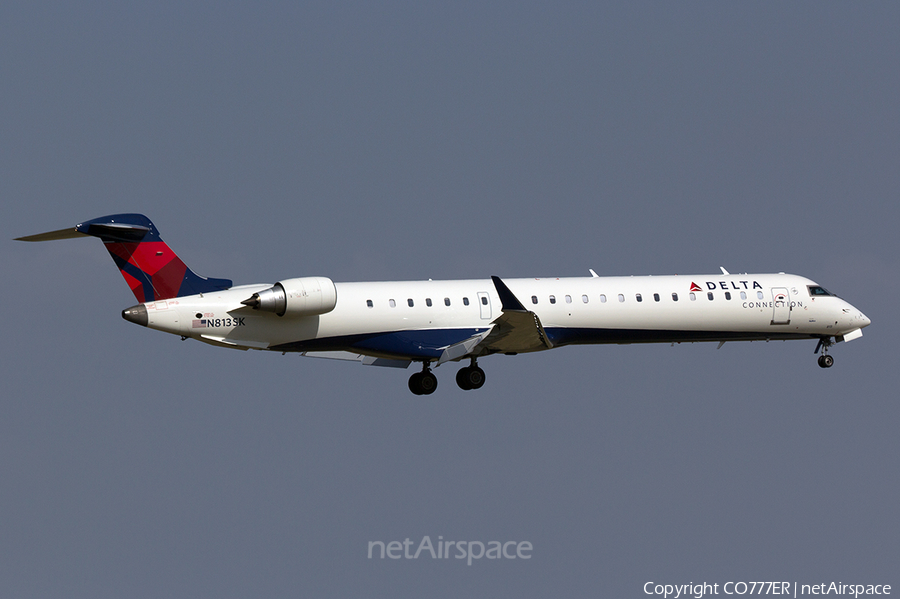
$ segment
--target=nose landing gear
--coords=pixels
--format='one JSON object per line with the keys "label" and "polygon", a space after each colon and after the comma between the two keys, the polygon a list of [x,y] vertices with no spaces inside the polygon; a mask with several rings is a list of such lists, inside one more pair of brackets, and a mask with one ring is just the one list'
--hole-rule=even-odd
{"label": "nose landing gear", "polygon": [[814,352],[819,354],[820,348],[822,352],[817,361],[818,365],[822,368],[830,368],[834,363],[834,358],[828,354],[828,348],[832,346],[834,343],[831,338],[821,338],[818,343]]}
{"label": "nose landing gear", "polygon": [[834,358],[830,355],[824,354],[818,357],[818,365],[823,368],[830,368],[834,362]]}

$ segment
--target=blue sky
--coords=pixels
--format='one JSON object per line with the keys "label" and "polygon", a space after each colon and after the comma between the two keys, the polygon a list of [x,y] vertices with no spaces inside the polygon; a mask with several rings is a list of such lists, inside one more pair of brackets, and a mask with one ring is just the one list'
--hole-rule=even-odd
{"label": "blue sky", "polygon": [[[644,582],[767,580],[898,584],[897,373],[890,365],[897,323],[890,301],[897,295],[900,64],[894,4],[798,3],[693,4],[383,3],[7,3],[0,8],[0,180],[6,351],[0,369],[5,390],[0,406],[0,592],[17,597],[475,596],[642,596]],[[441,387],[425,400],[408,393],[405,372],[256,352],[230,352],[135,327],[118,316],[134,299],[96,239],[24,245],[11,238],[64,227],[111,212],[147,213],[171,247],[198,273],[247,284],[317,274],[339,281],[540,276],[709,273],[786,271],[808,276],[862,309],[874,321],[861,340],[835,347],[835,368],[816,367],[813,342],[586,347],[481,361],[488,383],[476,394],[456,390],[453,365],[437,369]],[[532,542],[532,559],[482,561],[367,560],[367,542],[424,537]]]}

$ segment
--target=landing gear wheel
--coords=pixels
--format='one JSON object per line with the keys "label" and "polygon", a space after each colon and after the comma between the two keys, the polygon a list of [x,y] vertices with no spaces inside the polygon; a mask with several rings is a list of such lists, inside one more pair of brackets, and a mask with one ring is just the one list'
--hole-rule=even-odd
{"label": "landing gear wheel", "polygon": [[435,375],[430,372],[423,372],[425,373],[420,373],[419,386],[423,395],[429,395],[435,391],[438,383]]}
{"label": "landing gear wheel", "polygon": [[834,362],[834,358],[830,355],[824,354],[818,357],[818,365],[822,368],[830,368]]}
{"label": "landing gear wheel", "polygon": [[477,366],[469,366],[461,369],[457,372],[456,379],[457,385],[464,390],[473,390],[481,388],[485,382],[485,374],[483,370]]}
{"label": "landing gear wheel", "polygon": [[460,389],[465,390],[471,390],[472,388],[468,381],[468,375],[469,367],[464,367],[459,370],[456,375],[456,382]]}
{"label": "landing gear wheel", "polygon": [[408,385],[411,392],[416,395],[428,395],[432,393],[436,390],[438,382],[436,376],[428,370],[423,370],[425,371],[415,373],[410,377]]}
{"label": "landing gear wheel", "polygon": [[834,362],[834,358],[827,353],[828,349],[836,342],[829,337],[821,337],[819,340],[814,353],[822,352],[817,361],[818,365],[822,368],[831,368]]}
{"label": "landing gear wheel", "polygon": [[420,381],[423,374],[424,373],[419,372],[412,374],[409,380],[408,385],[409,389],[413,394],[418,395],[422,395],[421,386]]}

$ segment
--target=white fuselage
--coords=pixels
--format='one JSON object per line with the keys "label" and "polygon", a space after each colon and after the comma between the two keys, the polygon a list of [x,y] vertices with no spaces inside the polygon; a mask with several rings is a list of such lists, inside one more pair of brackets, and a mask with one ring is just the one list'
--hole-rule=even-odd
{"label": "white fuselage", "polygon": [[[507,279],[502,280],[526,310],[534,314],[542,325],[551,347],[579,343],[619,343],[814,338],[839,338],[870,324],[864,314],[842,299],[829,294],[815,295],[811,288],[822,289],[808,278],[787,274],[652,276]],[[240,302],[272,285],[249,285],[212,293],[147,302],[148,327],[218,345],[244,349],[265,349],[281,351],[343,351],[377,357],[429,361],[438,359],[447,347],[489,330],[505,308],[492,279],[475,280],[336,283],[337,301],[331,312],[310,316],[283,316],[255,310]],[[524,347],[507,353],[541,349]],[[489,348],[481,354],[507,350]]]}

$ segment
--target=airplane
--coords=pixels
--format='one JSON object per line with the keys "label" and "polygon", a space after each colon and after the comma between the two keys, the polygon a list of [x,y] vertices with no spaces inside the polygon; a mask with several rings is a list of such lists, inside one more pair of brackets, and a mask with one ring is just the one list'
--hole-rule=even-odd
{"label": "airplane", "polygon": [[469,361],[456,374],[457,385],[464,390],[480,389],[486,381],[477,359],[493,354],[512,355],[580,344],[719,342],[815,339],[819,367],[830,368],[834,361],[828,350],[837,342],[858,339],[871,321],[858,309],[811,280],[792,274],[731,274],[721,267],[721,275],[599,277],[592,269],[587,277],[449,280],[445,281],[335,282],[323,275],[284,279],[273,284],[235,285],[229,279],[199,277],[162,240],[155,225],[142,214],[116,214],[86,221],[71,228],[18,238],[22,241],[47,241],[91,236],[101,239],[139,303],[122,311],[122,317],[132,323],[220,347],[298,353],[305,356],[355,361],[367,365],[406,368],[415,361],[422,367],[409,378],[408,387],[415,395],[429,395],[438,387],[432,368],[451,362]]}

